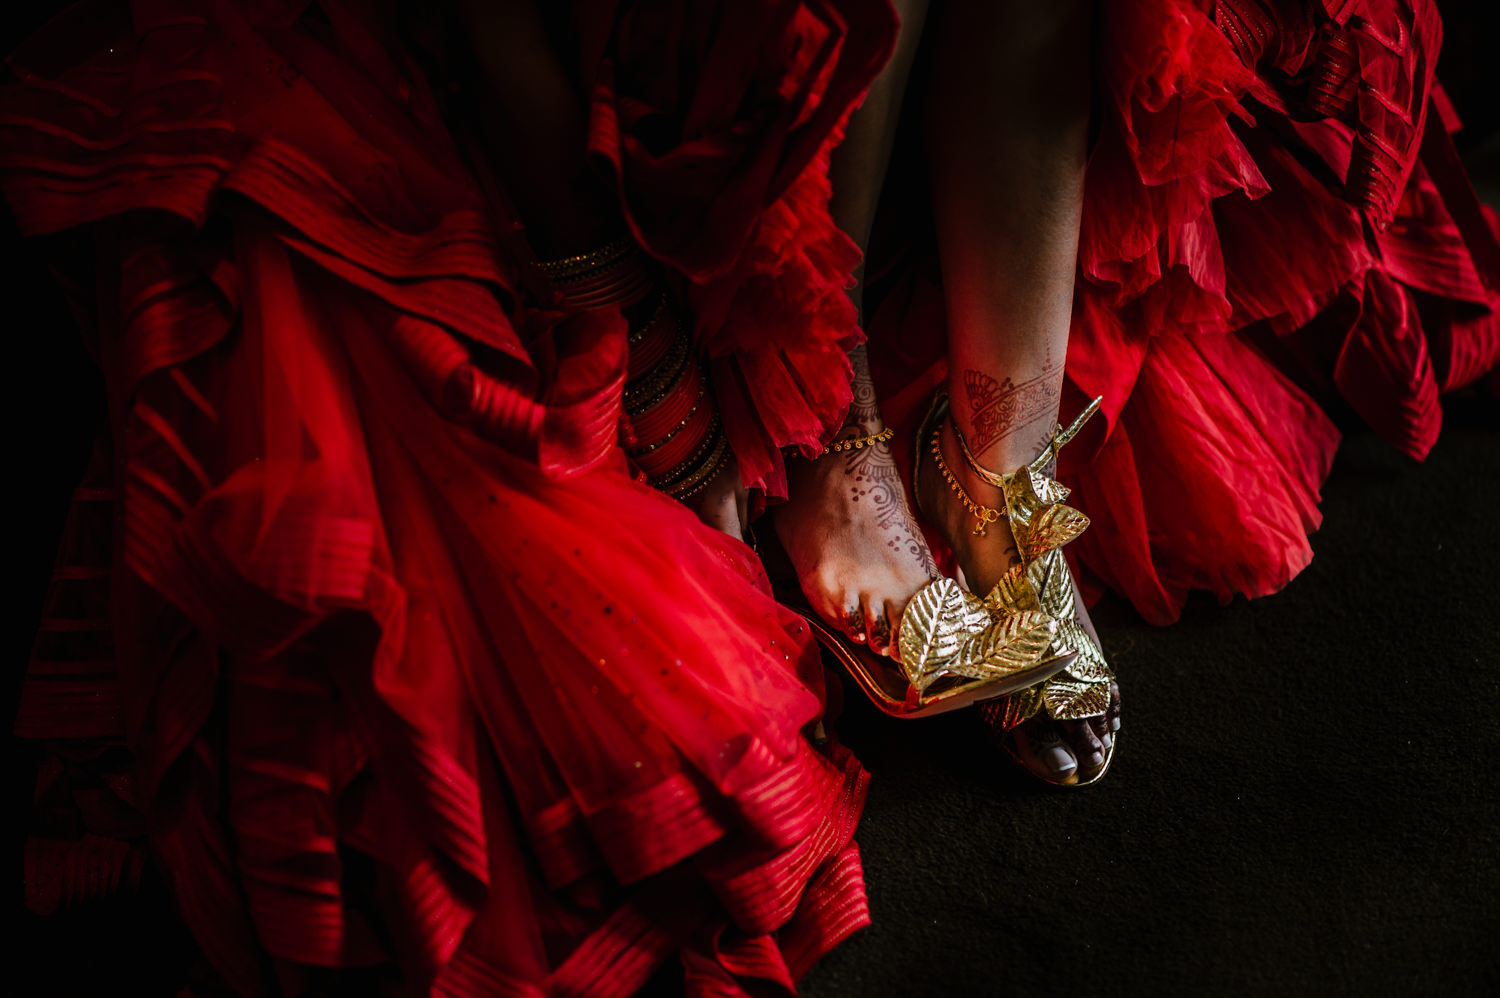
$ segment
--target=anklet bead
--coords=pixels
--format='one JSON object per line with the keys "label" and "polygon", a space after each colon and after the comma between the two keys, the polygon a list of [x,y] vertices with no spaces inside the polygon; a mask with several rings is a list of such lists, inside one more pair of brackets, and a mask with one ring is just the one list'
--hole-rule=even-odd
{"label": "anklet bead", "polygon": [[872,446],[890,440],[894,434],[893,428],[888,427],[874,434],[833,442],[823,448],[823,455],[852,450],[862,449],[867,446]]}
{"label": "anklet bead", "polygon": [[996,522],[1007,515],[1006,511],[982,505],[974,501],[952,473],[943,457],[940,441],[941,422],[931,437],[930,450],[937,468],[947,484],[967,510],[978,521],[973,531],[974,536],[985,536],[988,524]]}

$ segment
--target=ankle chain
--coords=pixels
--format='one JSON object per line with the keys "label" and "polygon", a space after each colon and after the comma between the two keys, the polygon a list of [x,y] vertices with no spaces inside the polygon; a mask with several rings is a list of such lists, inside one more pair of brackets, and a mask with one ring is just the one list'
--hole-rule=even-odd
{"label": "ankle chain", "polygon": [[860,449],[890,440],[894,434],[893,428],[887,427],[877,433],[833,442],[824,447],[822,453],[826,455],[838,452]]}
{"label": "ankle chain", "polygon": [[942,424],[941,420],[933,432],[930,443],[930,450],[939,473],[969,513],[975,517],[978,521],[973,531],[974,536],[986,536],[988,524],[993,523],[1006,516],[1006,511],[980,504],[971,498],[948,466],[943,455],[940,440]]}

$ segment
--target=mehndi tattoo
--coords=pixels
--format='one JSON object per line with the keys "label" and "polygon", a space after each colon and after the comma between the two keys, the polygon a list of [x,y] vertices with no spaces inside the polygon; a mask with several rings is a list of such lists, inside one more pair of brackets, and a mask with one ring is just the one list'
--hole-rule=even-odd
{"label": "mehndi tattoo", "polygon": [[963,381],[970,408],[970,422],[973,427],[971,445],[977,455],[1001,441],[1039,422],[1044,422],[1046,433],[1042,435],[1042,444],[1049,437],[1060,402],[1061,375],[1064,365],[1051,363],[1050,354],[1046,368],[1036,376],[1015,385],[1009,377],[1000,382],[978,370],[964,369]]}
{"label": "mehndi tattoo", "polygon": [[[906,499],[904,485],[888,446],[872,446],[841,453],[846,473],[852,481],[851,489],[855,502],[867,501],[873,504],[876,524],[883,533],[887,547],[904,552],[918,559],[929,578],[938,578],[939,572],[925,541],[917,532]],[[882,425],[875,391],[864,344],[850,351],[849,356],[854,372],[852,381],[853,399],[844,427],[856,429],[862,435],[878,431]]]}

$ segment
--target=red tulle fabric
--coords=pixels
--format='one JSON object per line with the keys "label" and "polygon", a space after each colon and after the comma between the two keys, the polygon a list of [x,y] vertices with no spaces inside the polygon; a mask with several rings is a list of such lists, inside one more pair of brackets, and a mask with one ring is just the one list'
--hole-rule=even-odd
{"label": "red tulle fabric", "polygon": [[[785,993],[819,956],[868,920],[854,831],[868,779],[847,751],[807,740],[823,709],[821,661],[804,623],[774,602],[754,553],[630,477],[616,442],[626,331],[619,313],[564,317],[527,293],[514,230],[466,169],[427,85],[378,4],[139,0],[75,7],[13,59],[19,80],[0,95],[0,184],[27,234],[85,233],[94,295],[85,307],[110,394],[111,442],[78,500],[59,575],[19,724],[28,736],[126,740],[135,768],[117,790],[144,811],[185,919],[214,968],[241,994],[296,990],[297,967],[396,967],[402,991],[452,996],[633,993],[667,959],[681,960],[690,994]],[[853,254],[827,221],[826,148],[879,64],[893,27],[884,5],[866,41],[847,41],[844,28],[866,5],[813,4],[701,22],[682,50],[703,58],[703,78],[677,93],[700,104],[689,161],[710,165],[697,194],[734,216],[685,228],[650,212],[652,151],[606,119],[642,106],[608,80],[642,81],[646,21],[669,7],[580,5],[598,69],[595,146],[615,126],[614,157],[639,231],[706,303],[767,281],[816,315],[822,346],[736,324],[728,304],[698,327],[717,357],[744,359],[738,439],[755,449],[814,443],[838,420],[848,376],[824,355],[853,338],[852,316],[827,304],[846,282]],[[98,850],[88,838],[62,859],[80,872],[41,900],[139,874],[140,850]],[[744,58],[779,90],[753,131],[738,119]],[[104,542],[84,543],[96,508],[116,510]],[[822,220],[798,232],[799,212]]]}
{"label": "red tulle fabric", "polygon": [[[771,498],[785,498],[784,446],[815,454],[841,423],[852,397],[847,351],[863,339],[847,292],[861,254],[829,216],[828,156],[842,135],[844,120],[895,47],[896,25],[888,0],[775,4],[708,4],[679,0],[637,4],[622,17],[615,2],[599,0],[579,16],[585,79],[595,79],[590,148],[616,179],[627,220],[640,243],[683,278],[698,339],[709,357],[722,418],[746,485]],[[606,49],[601,29],[613,26],[614,44],[601,60],[593,55]]]}
{"label": "red tulle fabric", "polygon": [[[1432,76],[1441,30],[1434,6],[1425,0],[1355,0],[1323,7],[1277,0],[1153,0],[1098,7],[1098,133],[1088,164],[1073,325],[1067,357],[1064,417],[1103,395],[1103,417],[1062,454],[1060,472],[1094,522],[1074,550],[1087,593],[1121,592],[1153,623],[1176,620],[1191,589],[1209,589],[1221,599],[1274,593],[1308,564],[1319,495],[1340,436],[1324,411],[1341,398],[1395,446],[1420,460],[1441,428],[1440,394],[1472,384],[1500,365],[1500,258],[1495,217],[1476,200],[1447,138],[1452,116]],[[943,305],[935,267],[920,260],[900,273],[871,327],[872,361],[888,418],[911,425],[943,378]]]}

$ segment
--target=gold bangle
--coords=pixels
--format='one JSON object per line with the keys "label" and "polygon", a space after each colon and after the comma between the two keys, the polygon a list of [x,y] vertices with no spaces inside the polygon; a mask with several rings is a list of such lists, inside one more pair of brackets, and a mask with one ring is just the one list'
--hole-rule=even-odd
{"label": "gold bangle", "polygon": [[662,437],[653,443],[645,447],[628,449],[627,452],[633,456],[648,454],[653,452],[672,440],[687,426],[701,406],[707,390],[706,385],[701,386],[692,406],[682,420],[672,428]]}
{"label": "gold bangle", "polygon": [[650,479],[650,485],[664,491],[669,491],[673,488],[680,486],[702,469],[702,465],[719,444],[721,425],[716,412],[712,416],[703,440],[689,456],[665,473]]}
{"label": "gold bangle", "polygon": [[667,494],[678,501],[682,501],[698,493],[708,486],[726,466],[730,454],[727,437],[719,432],[714,450],[698,471],[666,489]]}
{"label": "gold bangle", "polygon": [[576,280],[592,272],[604,269],[624,259],[636,247],[630,239],[622,239],[591,252],[549,261],[537,261],[540,268],[554,281]]}
{"label": "gold bangle", "polygon": [[689,352],[687,336],[679,335],[667,355],[640,380],[640,384],[633,387],[627,384],[623,392],[622,401],[627,414],[633,417],[640,416],[662,402],[676,387],[689,368]]}
{"label": "gold bangle", "polygon": [[974,501],[952,473],[943,457],[940,441],[941,429],[941,421],[934,431],[930,443],[930,451],[934,458],[935,465],[946,482],[970,514],[976,518],[978,522],[973,532],[974,536],[985,536],[987,525],[1008,515],[1007,511],[983,505]]}
{"label": "gold bangle", "polygon": [[860,449],[890,440],[894,434],[893,428],[888,427],[877,433],[840,441],[835,441],[824,447],[822,453],[826,455],[833,453]]}
{"label": "gold bangle", "polygon": [[630,332],[627,339],[629,345],[633,346],[639,343],[658,323],[667,308],[667,293],[661,292],[658,302],[649,320],[638,329]]}

